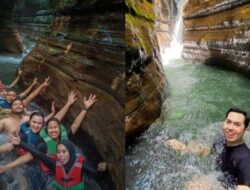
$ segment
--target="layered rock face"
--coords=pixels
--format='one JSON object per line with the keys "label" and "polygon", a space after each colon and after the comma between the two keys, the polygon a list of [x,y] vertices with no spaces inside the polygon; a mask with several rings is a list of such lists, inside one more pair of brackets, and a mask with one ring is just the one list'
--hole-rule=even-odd
{"label": "layered rock face", "polygon": [[240,71],[250,76],[250,63],[249,59],[250,43],[250,28],[249,30],[250,22],[250,0],[244,0],[240,1],[236,0],[227,1],[225,0],[205,1],[189,0],[184,9],[184,23],[185,27],[184,38],[184,46],[183,57],[187,59],[196,59],[202,61],[206,60],[206,63],[225,67]]}
{"label": "layered rock face", "polygon": [[126,0],[126,26],[125,39],[127,48],[126,51],[126,118],[126,127],[125,129],[127,138],[140,132],[141,132],[150,126],[160,114],[163,101],[164,101],[165,97],[166,78],[161,63],[159,53],[159,44],[155,30],[155,15],[154,8],[152,1],[142,0]]}
{"label": "layered rock face", "polygon": [[[51,83],[36,101],[47,110],[51,101],[54,100],[58,108],[62,107],[67,99],[67,95],[72,89],[77,92],[78,101],[72,107],[63,122],[69,127],[83,106],[83,98],[93,93],[97,95],[98,100],[95,104],[88,112],[81,127],[74,140],[77,144],[81,146],[84,152],[87,156],[87,160],[93,163],[94,168],[99,161],[105,161],[109,163],[109,175],[102,177],[100,182],[103,189],[123,189],[124,185],[124,167],[123,158],[125,153],[124,142],[125,141],[124,130],[125,74],[124,69],[125,65],[124,42],[124,4],[122,0],[74,1],[58,1],[54,4],[55,1],[44,1],[41,6],[38,1],[19,1],[15,7],[15,23],[21,34],[28,44],[35,42],[36,44],[32,50],[24,59],[20,67],[24,70],[21,86],[26,87],[36,75],[41,83],[47,75],[51,77]],[[47,4],[50,9],[46,8]]]}
{"label": "layered rock face", "polygon": [[166,48],[170,46],[170,43],[172,36],[174,25],[175,18],[177,14],[177,8],[176,4],[174,0],[164,0],[166,1],[159,0],[155,0],[154,2],[155,22],[155,29],[160,49],[162,48]]}

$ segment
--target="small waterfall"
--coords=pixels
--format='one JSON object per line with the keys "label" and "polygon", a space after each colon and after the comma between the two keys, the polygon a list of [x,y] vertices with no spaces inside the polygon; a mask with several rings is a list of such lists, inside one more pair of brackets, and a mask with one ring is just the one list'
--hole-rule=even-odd
{"label": "small waterfall", "polygon": [[169,47],[162,47],[161,50],[161,58],[164,65],[169,64],[169,61],[175,59],[180,59],[181,57],[183,47],[182,40],[183,28],[183,24],[182,13],[184,5],[186,1],[187,0],[175,0],[175,2],[177,6],[177,14],[174,20],[175,20],[175,23],[172,37],[171,42]]}
{"label": "small waterfall", "polygon": [[22,56],[17,54],[0,54],[0,64],[18,64],[16,65],[20,64],[20,63],[22,60]]}

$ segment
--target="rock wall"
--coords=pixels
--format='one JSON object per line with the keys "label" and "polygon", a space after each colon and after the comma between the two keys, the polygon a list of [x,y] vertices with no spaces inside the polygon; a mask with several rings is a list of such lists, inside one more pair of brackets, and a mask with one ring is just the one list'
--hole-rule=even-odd
{"label": "rock wall", "polygon": [[124,82],[125,78],[124,69],[125,65],[124,44],[124,2],[120,0],[105,0],[73,1],[66,0],[56,1],[34,1],[28,0],[16,2],[14,13],[15,26],[20,32],[26,42],[27,46],[36,44],[31,52],[24,58],[21,67],[24,71],[21,86],[26,87],[36,75],[41,82],[46,76],[51,76],[51,85],[41,95],[36,101],[47,110],[52,99],[56,102],[57,107],[61,107],[66,100],[68,92],[72,90],[76,90],[78,95],[78,101],[70,110],[64,122],[68,126],[72,123],[74,118],[79,112],[83,106],[82,101],[84,96],[94,93],[98,96],[98,102],[88,112],[80,130],[74,140],[77,144],[81,145],[89,160],[94,166],[100,161],[107,161],[110,165],[109,176],[103,176],[99,181],[103,189],[123,189],[124,185],[124,167],[123,158],[125,153],[124,118],[125,86]]}
{"label": "rock wall", "polygon": [[206,63],[220,66],[239,71],[250,77],[250,58],[249,60],[250,42],[250,1],[248,0],[212,0],[208,1],[202,0],[189,0],[185,7],[183,16],[185,28],[184,37],[184,46],[183,57],[186,59],[196,59],[202,61],[206,60]]}
{"label": "rock wall", "polygon": [[0,53],[6,52],[9,53],[21,53],[23,49],[22,45],[22,41],[19,33],[12,25],[12,11],[15,1],[16,0],[11,0],[7,1],[1,1],[0,4],[0,10],[1,8],[0,17]]}
{"label": "rock wall", "polygon": [[174,27],[175,20],[177,13],[177,9],[176,2],[173,0],[155,0],[154,2],[155,22],[155,29],[160,49],[166,48],[170,46],[170,42],[171,40]]}
{"label": "rock wall", "polygon": [[161,64],[159,53],[159,42],[157,36],[155,22],[156,18],[152,1],[142,0],[126,0],[126,27],[125,31],[126,51],[126,117],[125,121],[126,125],[125,129],[127,137],[130,137],[141,132],[150,126],[160,115],[163,102],[165,98],[165,94],[166,80],[162,65]]}

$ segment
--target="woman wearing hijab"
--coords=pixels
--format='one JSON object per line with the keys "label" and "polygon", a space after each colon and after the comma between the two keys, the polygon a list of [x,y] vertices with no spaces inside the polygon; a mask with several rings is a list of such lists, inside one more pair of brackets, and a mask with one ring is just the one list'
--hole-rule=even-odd
{"label": "woman wearing hijab", "polygon": [[[47,155],[26,143],[22,141],[21,142],[19,137],[10,136],[10,142],[14,144],[18,145],[28,151],[34,156],[40,160],[52,171],[54,176],[54,180],[53,184],[56,189],[61,190],[65,189],[70,190],[84,190],[84,184],[82,180],[83,175],[83,171],[87,171],[96,176],[97,175],[97,171],[91,168],[84,164],[85,158],[81,155],[76,153],[73,145],[70,141],[66,140],[61,141],[57,146],[56,160],[47,156]],[[97,168],[98,171],[106,171],[106,164],[102,163]]]}

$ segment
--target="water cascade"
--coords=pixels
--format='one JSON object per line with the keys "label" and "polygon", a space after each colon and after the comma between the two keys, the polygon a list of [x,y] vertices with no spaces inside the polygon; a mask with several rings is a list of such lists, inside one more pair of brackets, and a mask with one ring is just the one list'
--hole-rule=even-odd
{"label": "water cascade", "polygon": [[177,12],[175,16],[174,23],[174,28],[172,36],[172,39],[169,47],[161,47],[161,58],[164,65],[168,64],[170,59],[177,59],[181,58],[182,51],[183,47],[182,40],[183,28],[183,24],[182,13],[184,5],[186,0],[175,0],[175,2],[177,6]]}

